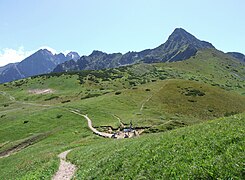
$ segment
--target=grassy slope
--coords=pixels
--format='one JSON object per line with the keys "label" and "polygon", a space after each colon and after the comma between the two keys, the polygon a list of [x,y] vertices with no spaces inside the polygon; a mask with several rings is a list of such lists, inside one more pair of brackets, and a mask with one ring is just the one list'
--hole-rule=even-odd
{"label": "grassy slope", "polygon": [[[228,92],[219,88],[200,83],[194,81],[182,80],[165,80],[163,81],[159,81],[138,86],[137,89],[129,89],[121,91],[121,94],[117,95],[113,93],[98,97],[76,102],[68,106],[74,107],[84,113],[89,115],[96,126],[103,125],[107,125],[118,126],[118,121],[113,115],[119,116],[123,122],[128,123],[132,120],[135,126],[150,126],[154,125],[163,129],[165,128],[160,125],[171,126],[171,121],[180,121],[186,124],[191,124],[205,120],[245,111],[245,98],[236,93]],[[188,96],[188,90],[197,90],[206,94],[202,96],[194,95]],[[144,108],[140,112],[141,106],[145,102]]]}
{"label": "grassy slope", "polygon": [[244,133],[245,114],[241,114],[230,117],[223,118],[188,127],[181,128],[163,133],[146,135],[140,138],[116,141],[114,140],[106,140],[100,143],[85,145],[75,150],[69,155],[69,159],[79,167],[76,177],[78,179],[108,179],[105,177],[110,177],[110,179],[119,179],[123,177],[125,179],[210,179],[244,179],[245,138]]}
{"label": "grassy slope", "polygon": [[[17,153],[6,158],[0,159],[0,179],[31,179],[50,178],[57,168],[58,162],[57,153],[69,148],[86,145],[90,148],[97,146],[102,148],[102,152],[108,151],[108,147],[101,145],[108,140],[95,137],[88,129],[86,123],[81,117],[67,112],[65,108],[77,109],[84,113],[88,113],[95,126],[106,125],[118,126],[118,120],[112,115],[117,115],[126,123],[133,119],[134,124],[140,126],[152,126],[151,131],[164,131],[190,124],[213,118],[244,111],[244,97],[238,94],[244,94],[244,74],[243,67],[234,62],[229,67],[230,61],[224,60],[223,56],[204,51],[199,53],[195,58],[182,62],[163,64],[139,64],[132,66],[109,70],[76,72],[76,73],[41,76],[0,85],[0,90],[14,96],[18,102],[9,99],[9,96],[0,95],[0,152],[33,137],[43,133],[51,133],[43,139],[35,142],[30,146]],[[144,146],[148,147],[147,143],[154,137],[158,138],[159,134],[128,141],[137,147]],[[56,92],[45,95],[34,95],[27,92],[31,89],[44,89],[51,88]],[[194,89],[204,92],[205,96],[185,96]],[[25,103],[35,103],[52,105],[54,107],[42,107]],[[117,142],[108,141],[114,147],[113,143],[121,145],[124,141]],[[122,149],[122,157],[127,155],[123,153],[129,144]],[[212,67],[222,65],[219,71]],[[141,153],[143,160],[149,156]],[[145,102],[144,108],[140,111],[141,106]],[[170,142],[172,131],[168,137]],[[79,166],[84,166],[78,161]],[[142,169],[147,172],[143,165]],[[179,107],[175,103],[180,103]],[[58,115],[63,115],[60,119]],[[24,124],[24,120],[29,122]]]}
{"label": "grassy slope", "polygon": [[216,50],[205,50],[203,51],[199,51],[196,56],[192,57],[189,59],[184,61],[164,64],[160,63],[161,64],[155,64],[158,70],[169,68],[169,71],[173,73],[173,74],[178,73],[181,78],[198,81],[213,85],[214,86],[218,86],[224,89],[229,90],[235,91],[241,94],[245,94],[245,65],[238,61],[231,58],[225,54]]}
{"label": "grassy slope", "polygon": [[[88,129],[85,120],[80,117],[64,111],[64,110],[57,108],[29,108],[25,107],[27,110],[14,111],[10,113],[6,113],[6,116],[0,119],[1,126],[0,128],[1,146],[0,150],[2,151],[8,149],[8,148],[20,143],[29,138],[44,133],[48,133],[48,135],[39,141],[33,143],[33,144],[17,153],[5,158],[0,159],[0,179],[14,179],[18,178],[29,179],[49,179],[57,169],[59,161],[56,155],[63,150],[83,144],[85,142],[94,141],[98,138],[91,135],[93,134]],[[63,116],[57,119],[57,115],[61,115]],[[30,121],[24,125],[23,121]]]}

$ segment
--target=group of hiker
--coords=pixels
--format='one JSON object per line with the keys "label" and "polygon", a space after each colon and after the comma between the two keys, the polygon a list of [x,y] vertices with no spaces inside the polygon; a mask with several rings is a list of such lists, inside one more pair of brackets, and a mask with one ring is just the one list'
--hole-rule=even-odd
{"label": "group of hiker", "polygon": [[[132,121],[130,121],[130,127],[128,128],[123,129],[123,132],[120,131],[114,133],[111,137],[111,138],[115,138],[122,137],[120,138],[124,137],[122,138],[128,138],[132,137],[137,136],[137,132],[134,128],[133,130],[132,123]],[[123,137],[121,134],[123,133]]]}

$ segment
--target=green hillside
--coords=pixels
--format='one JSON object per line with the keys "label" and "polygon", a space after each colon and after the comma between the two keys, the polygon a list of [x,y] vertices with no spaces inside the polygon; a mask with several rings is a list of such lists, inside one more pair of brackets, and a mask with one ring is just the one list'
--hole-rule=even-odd
{"label": "green hillside", "polygon": [[210,84],[214,86],[217,86],[229,91],[236,91],[244,95],[245,93],[245,64],[237,60],[236,60],[225,54],[216,50],[202,50],[204,51],[199,51],[196,55],[185,61],[178,62],[165,64],[158,64],[158,68],[169,68],[175,72],[177,71],[180,75],[183,78],[191,80],[198,81]]}
{"label": "green hillside", "polygon": [[123,90],[117,95],[113,92],[99,97],[86,99],[81,101],[77,101],[71,104],[67,104],[67,107],[72,107],[92,117],[93,121],[96,126],[110,125],[114,127],[118,127],[118,121],[113,115],[120,117],[123,122],[128,124],[132,120],[135,127],[143,127],[141,126],[150,127],[148,131],[162,131],[180,126],[184,126],[210,119],[226,116],[245,111],[245,97],[233,92],[228,92],[216,87],[193,81],[185,80],[164,80],[162,81],[154,82],[140,85],[135,88]]}
{"label": "green hillside", "polygon": [[[141,63],[134,65],[117,68],[94,71],[90,70],[83,71],[42,75],[0,85],[0,158],[0,179],[50,179],[58,169],[59,161],[57,155],[67,149],[78,148],[71,153],[69,157],[79,169],[76,175],[78,179],[90,179],[110,176],[115,179],[122,177],[135,179],[190,178],[190,179],[225,178],[242,179],[244,166],[242,153],[244,149],[244,131],[245,91],[245,65],[216,50],[198,51],[196,56],[182,62],[147,64]],[[108,131],[108,127],[115,129],[120,127],[119,118],[127,127],[131,121],[134,127],[145,130],[139,138],[124,140],[105,139],[97,136],[90,131],[84,118],[71,112],[73,110],[87,115],[92,119],[94,127],[101,131]],[[5,157],[9,152],[11,156]],[[210,121],[219,118],[218,120]]]}
{"label": "green hillside", "polygon": [[100,143],[93,144],[80,147],[75,150],[70,154],[69,158],[73,163],[78,165],[79,169],[76,175],[77,180],[85,177],[88,179],[103,179],[106,177],[113,179],[119,179],[123,177],[125,179],[244,179],[245,138],[244,133],[245,114],[240,114],[231,117],[219,119],[201,124],[183,128],[167,132],[148,135],[140,138],[117,141],[106,140]]}

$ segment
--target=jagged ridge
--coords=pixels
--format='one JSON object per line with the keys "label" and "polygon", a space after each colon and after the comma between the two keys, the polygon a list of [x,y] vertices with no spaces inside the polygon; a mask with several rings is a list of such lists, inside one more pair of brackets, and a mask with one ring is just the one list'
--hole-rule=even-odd
{"label": "jagged ridge", "polygon": [[154,49],[150,49],[144,50],[140,52],[129,52],[124,55],[120,53],[108,54],[98,51],[94,51],[91,55],[87,56],[82,56],[77,62],[73,61],[64,63],[57,66],[54,70],[54,72],[74,71],[87,69],[94,70],[102,69],[107,68],[112,68],[127,65],[133,64],[137,63],[141,61],[147,63],[160,62],[175,61],[179,61],[187,59],[196,54],[197,51],[201,49],[212,48],[216,48],[212,44],[204,41],[198,40],[197,38],[181,28],[176,28],[165,43]]}
{"label": "jagged ridge", "polygon": [[28,77],[41,74],[48,73],[52,72],[55,67],[59,64],[72,59],[72,58],[76,60],[80,58],[80,56],[75,52],[71,52],[66,55],[62,54],[63,53],[53,55],[51,52],[46,49],[41,49],[36,52],[19,63],[9,64],[2,68],[2,72],[0,72],[0,83],[3,83]]}

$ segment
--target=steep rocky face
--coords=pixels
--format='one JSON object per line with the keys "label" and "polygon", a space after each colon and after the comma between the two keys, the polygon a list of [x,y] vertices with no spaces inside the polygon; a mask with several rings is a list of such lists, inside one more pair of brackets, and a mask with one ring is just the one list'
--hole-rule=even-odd
{"label": "steep rocky face", "polygon": [[72,60],[70,59],[77,61],[80,57],[80,55],[76,52],[71,52],[73,51],[69,52],[66,56],[66,59],[68,60]]}
{"label": "steep rocky face", "polygon": [[53,63],[58,64],[63,63],[68,60],[72,60],[71,59],[67,59],[65,55],[62,53],[57,54],[53,55],[55,56],[55,62]]}
{"label": "steep rocky face", "polygon": [[78,53],[76,52],[69,52],[66,56],[62,53],[57,54],[53,55],[55,56],[55,62],[53,62],[57,65],[65,62],[69,60],[73,60],[77,61],[80,57]]}
{"label": "steep rocky face", "polygon": [[83,56],[78,60],[75,62],[74,60],[70,61],[72,62],[68,61],[59,65],[55,68],[53,72],[76,71],[79,70],[91,69],[95,69],[95,70],[99,69],[108,68],[118,67],[119,66],[118,61],[121,58],[122,54],[120,53],[109,54],[99,51],[94,51],[88,56]]}
{"label": "steep rocky face", "polygon": [[0,67],[0,74],[7,69],[8,69],[18,64],[19,63],[10,63],[4,66]]}
{"label": "steep rocky face", "polygon": [[77,63],[75,62],[77,61],[71,60],[65,62],[61,64],[60,64],[57,66],[56,67],[53,71],[54,72],[61,72],[74,71],[78,71],[80,70]]}
{"label": "steep rocky face", "polygon": [[235,58],[244,63],[245,63],[245,55],[241,53],[235,52],[228,52],[227,54],[233,57],[234,58]]}
{"label": "steep rocky face", "polygon": [[202,41],[198,39],[194,36],[183,29],[181,28],[176,28],[173,33],[169,36],[168,41],[166,43],[167,46],[172,45],[170,44],[180,47],[184,45],[191,45],[198,49],[209,48],[214,48],[214,47],[211,43],[204,41]]}
{"label": "steep rocky face", "polygon": [[48,73],[52,72],[53,70],[58,64],[63,63],[68,60],[71,60],[71,56],[77,59],[79,55],[78,54],[74,52],[68,53],[67,57],[63,53],[53,55],[51,52],[46,49],[41,49],[36,52],[19,63],[13,64],[14,65],[9,65],[4,68],[2,68],[2,72],[0,72],[0,83],[8,82],[11,81],[36,75]]}
{"label": "steep rocky face", "polygon": [[179,61],[187,59],[194,55],[198,50],[202,49],[211,48],[215,48],[212,44],[204,41],[198,40],[197,38],[181,28],[178,28],[174,30],[174,31],[169,37],[167,41],[165,43],[154,49],[146,56],[144,62],[150,63],[155,62]]}
{"label": "steep rocky face", "polygon": [[38,51],[32,55],[28,57],[18,64],[17,67],[19,70],[24,76],[25,77],[27,77],[40,74],[47,73],[51,72],[56,65],[56,57],[49,51],[45,49]]}
{"label": "steep rocky face", "polygon": [[0,83],[10,82],[11,81],[23,78],[25,78],[25,77],[19,70],[16,64],[14,64],[14,65],[3,71],[0,76]]}
{"label": "steep rocky face", "polygon": [[154,49],[150,49],[144,50],[140,52],[129,52],[123,55],[119,53],[112,54],[108,54],[98,51],[94,51],[91,55],[87,56],[82,56],[74,65],[74,62],[70,63],[66,63],[58,65],[54,70],[54,72],[70,71],[88,69],[97,69],[112,68],[127,65],[134,64],[142,61],[146,63],[179,61],[187,59],[196,54],[197,50],[208,48],[214,48],[213,44],[203,41],[199,40],[194,36],[189,33],[183,29],[177,27],[165,43]]}
{"label": "steep rocky face", "polygon": [[140,52],[129,52],[125,54],[120,58],[119,63],[121,65],[128,65],[137,63],[143,60],[151,51],[150,49],[146,49],[148,50],[144,50]]}

